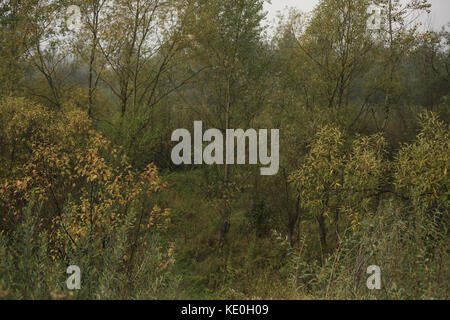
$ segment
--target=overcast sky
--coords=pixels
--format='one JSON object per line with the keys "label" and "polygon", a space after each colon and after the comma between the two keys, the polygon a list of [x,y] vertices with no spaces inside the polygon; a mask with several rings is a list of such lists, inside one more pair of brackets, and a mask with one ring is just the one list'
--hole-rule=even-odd
{"label": "overcast sky", "polygon": [[[272,5],[266,3],[265,10],[269,12],[267,17],[270,21],[274,19],[277,15],[277,11],[283,11],[287,7],[294,7],[298,8],[303,11],[311,11],[320,0],[272,0]],[[429,17],[424,17],[424,22],[431,21],[434,29],[440,29],[444,25],[450,22],[450,0],[431,0],[430,3],[432,3],[432,11]]]}

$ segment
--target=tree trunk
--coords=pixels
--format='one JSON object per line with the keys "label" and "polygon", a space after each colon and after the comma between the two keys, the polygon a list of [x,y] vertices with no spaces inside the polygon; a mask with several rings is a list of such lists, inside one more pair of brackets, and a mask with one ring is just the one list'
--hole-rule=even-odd
{"label": "tree trunk", "polygon": [[323,215],[322,214],[317,217],[317,218],[319,229],[319,233],[322,250],[323,255],[324,254],[327,253],[328,249],[327,246],[327,242],[326,238],[327,236],[327,232],[326,228],[325,219]]}

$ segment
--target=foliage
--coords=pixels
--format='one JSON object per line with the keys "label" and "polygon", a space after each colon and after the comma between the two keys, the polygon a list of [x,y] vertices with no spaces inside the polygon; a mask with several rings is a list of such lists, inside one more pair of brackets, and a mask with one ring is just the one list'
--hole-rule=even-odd
{"label": "foliage", "polygon": [[[158,233],[169,220],[169,210],[160,208],[152,199],[152,195],[165,188],[156,168],[151,163],[141,172],[135,172],[129,164],[126,157],[111,147],[106,139],[93,131],[85,113],[80,111],[64,111],[53,120],[41,106],[32,104],[22,109],[18,108],[5,129],[10,133],[6,136],[22,147],[31,149],[26,159],[15,162],[14,174],[2,180],[0,192],[3,234],[8,236],[4,253],[17,259],[21,257],[20,250],[27,252],[39,248],[38,255],[29,257],[20,263],[30,263],[29,267],[35,267],[34,263],[44,264],[39,268],[49,268],[54,261],[60,269],[65,262],[72,261],[87,271],[86,282],[90,284],[86,291],[81,291],[77,297],[94,298],[142,295],[150,298],[160,296],[159,287],[139,289],[143,280],[150,278],[159,281],[157,286],[164,286],[165,276],[164,270],[173,265],[173,250],[168,243],[165,249],[159,244]],[[120,278],[120,287],[93,289],[95,279],[102,283],[102,276],[110,279],[104,285],[113,285],[117,281],[116,276]],[[22,247],[14,242],[20,239],[22,232],[33,239],[24,243]],[[110,268],[102,271],[102,265],[109,263]],[[34,241],[44,242],[44,246],[36,245]],[[43,288],[40,294],[51,294]],[[21,294],[21,288],[11,288]],[[15,102],[27,104],[23,99]],[[4,274],[14,274],[13,269]],[[9,110],[6,102],[5,113]]]}
{"label": "foliage", "polygon": [[[25,299],[159,299],[164,298],[295,299],[448,299],[449,151],[450,70],[449,31],[425,30],[413,16],[430,10],[429,0],[376,0],[384,9],[384,22],[377,31],[367,27],[369,0],[320,0],[312,12],[306,13],[293,9],[281,15],[273,34],[265,23],[265,0],[77,0],[70,3],[81,8],[80,30],[70,30],[66,11],[69,1],[43,0],[0,1],[0,298]],[[195,120],[202,120],[205,128],[280,129],[280,169],[276,176],[261,176],[256,165],[175,166],[171,160],[171,134],[177,128],[191,128]],[[381,268],[382,289],[370,291],[365,284],[367,266],[375,264]],[[65,284],[69,264],[81,267],[81,290],[70,291]]]}

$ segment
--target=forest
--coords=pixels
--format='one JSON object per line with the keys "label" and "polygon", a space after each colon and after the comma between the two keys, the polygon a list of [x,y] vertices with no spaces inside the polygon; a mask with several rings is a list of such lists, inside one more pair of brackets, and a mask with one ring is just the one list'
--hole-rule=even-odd
{"label": "forest", "polygon": [[[311,13],[292,8],[281,12],[274,23],[268,24],[264,0],[0,0],[0,299],[90,300],[95,299],[159,299],[280,300],[450,299],[449,221],[450,197],[450,24],[436,31],[419,18],[433,8],[428,0],[321,0]],[[267,153],[279,146],[278,170],[271,175],[260,174],[265,164],[243,161],[173,162],[172,153],[177,144],[172,134],[182,128],[194,138],[195,122],[223,136],[231,129],[268,130]],[[81,269],[81,286],[73,291],[68,287],[69,265]],[[381,271],[379,288],[370,288],[368,270],[376,266]],[[209,143],[200,137],[187,159]],[[269,138],[273,129],[280,133],[278,144]],[[383,9],[374,16],[373,6]]]}

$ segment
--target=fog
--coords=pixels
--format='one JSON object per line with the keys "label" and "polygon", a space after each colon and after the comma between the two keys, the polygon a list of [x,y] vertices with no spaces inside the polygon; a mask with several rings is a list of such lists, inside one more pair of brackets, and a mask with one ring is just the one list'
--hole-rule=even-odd
{"label": "fog", "polygon": [[[426,25],[431,25],[433,29],[437,30],[441,29],[442,26],[447,25],[450,21],[450,0],[429,0],[432,5],[432,11],[429,15],[425,15],[421,18]],[[303,11],[311,11],[319,2],[319,0],[271,0],[272,4],[266,3],[265,8],[268,13],[267,19],[271,22],[276,18],[278,11],[284,11],[288,7],[295,7]]]}

